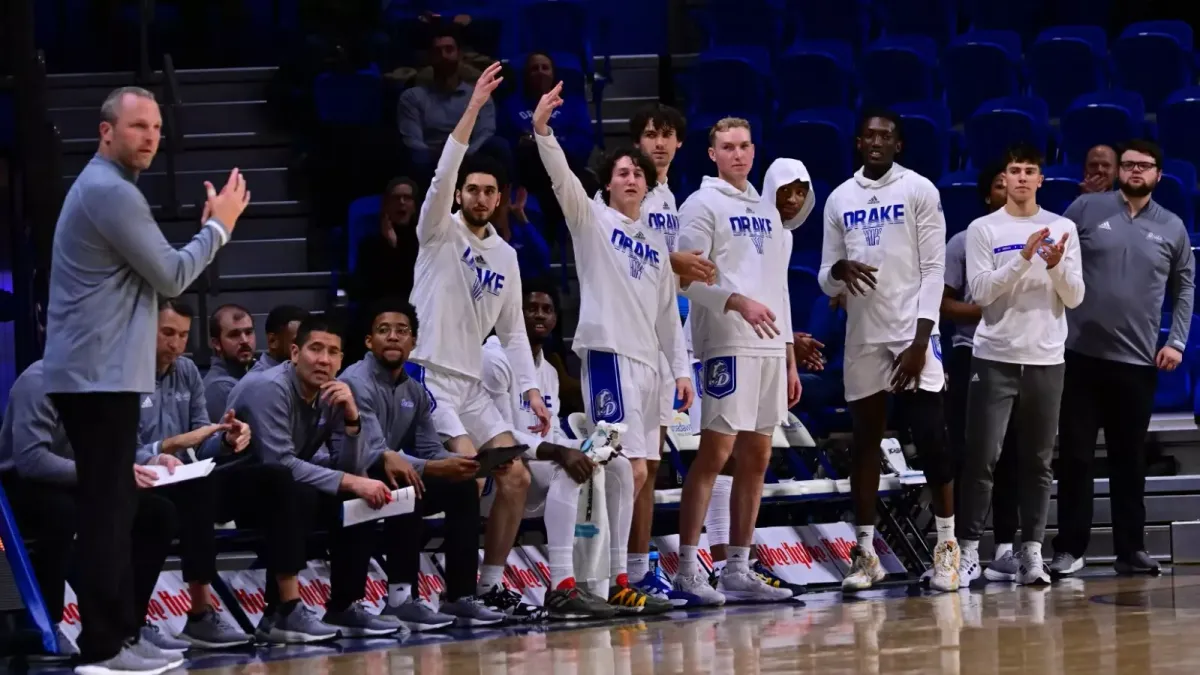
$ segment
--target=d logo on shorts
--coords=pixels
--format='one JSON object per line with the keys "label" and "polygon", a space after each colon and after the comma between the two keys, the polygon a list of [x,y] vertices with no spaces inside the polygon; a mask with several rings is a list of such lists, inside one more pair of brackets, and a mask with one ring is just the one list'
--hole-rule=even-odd
{"label": "d logo on shorts", "polygon": [[597,421],[609,421],[618,416],[619,406],[615,396],[611,390],[607,389],[603,389],[596,394],[594,401],[594,416]]}
{"label": "d logo on shorts", "polygon": [[717,399],[725,398],[736,390],[736,362],[734,357],[730,356],[712,358],[705,363],[704,391],[707,396]]}

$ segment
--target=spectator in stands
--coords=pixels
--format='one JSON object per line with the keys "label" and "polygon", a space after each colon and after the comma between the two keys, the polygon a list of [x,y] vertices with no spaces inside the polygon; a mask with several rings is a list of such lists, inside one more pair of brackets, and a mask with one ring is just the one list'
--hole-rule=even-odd
{"label": "spectator in stands", "polygon": [[291,359],[293,347],[300,324],[310,316],[305,309],[290,305],[282,305],[274,308],[268,313],[265,329],[267,341],[267,350],[261,354],[249,371],[253,373],[263,372]]}
{"label": "spectator in stands", "polygon": [[1094,193],[1107,192],[1112,190],[1116,178],[1117,164],[1117,155],[1111,146],[1100,144],[1090,149],[1086,156],[1084,170],[1084,179],[1080,184],[1081,193]]}
{"label": "spectator in stands", "polygon": [[[193,310],[181,301],[164,299],[159,301],[159,326],[156,357],[157,375],[155,392],[142,398],[137,463],[166,466],[171,473],[184,463],[211,458],[225,465],[204,479],[171,484],[157,491],[173,502],[179,515],[179,535],[183,577],[192,603],[180,638],[169,637],[151,627],[147,636],[163,649],[230,648],[248,644],[253,638],[222,619],[212,606],[210,585],[216,575],[216,541],[214,524],[237,520],[240,527],[257,530],[265,539],[263,558],[276,577],[267,581],[276,585],[282,603],[300,599],[297,573],[306,566],[305,543],[307,529],[295,510],[295,485],[286,467],[244,461],[252,458],[240,454],[250,445],[251,428],[236,418],[232,410],[221,415],[219,423],[211,423],[197,366],[184,355],[193,316]],[[336,638],[337,630],[325,625],[313,624],[305,627],[304,641]]]}
{"label": "spectator in stands", "polygon": [[351,293],[353,298],[364,305],[385,297],[408,297],[412,290],[414,270],[419,249],[416,233],[416,223],[419,210],[420,194],[416,183],[408,177],[397,177],[389,183],[383,196],[378,233],[362,239],[358,244],[357,260],[353,275]]}
{"label": "spectator in stands", "polygon": [[[0,480],[22,536],[38,543],[30,549],[30,558],[43,601],[56,632],[58,656],[67,658],[80,654],[61,631],[65,585],[74,540],[80,523],[77,495],[79,487],[73,451],[57,411],[46,392],[42,360],[32,363],[14,382],[0,428]],[[148,640],[140,620],[150,599],[177,528],[175,511],[171,502],[155,491],[141,489],[136,492],[137,503],[132,536],[132,607],[139,608],[136,620],[113,628],[131,642],[129,648],[146,659],[157,655],[146,651],[159,649]],[[138,488],[152,487],[158,475],[147,467],[132,465]],[[177,652],[172,652],[172,662],[183,663]]]}
{"label": "spectator in stands", "polygon": [[[415,309],[407,301],[385,298],[372,305],[366,344],[369,352],[358,362],[349,366],[339,379],[350,386],[360,410],[366,436],[363,462],[370,475],[380,476],[393,486],[412,485],[420,498],[414,512],[387,520],[385,536],[394,548],[386,557],[386,570],[389,582],[388,605],[383,614],[394,618],[411,631],[419,632],[447,627],[456,621],[465,626],[491,625],[503,621],[505,614],[487,608],[474,594],[479,565],[478,546],[480,526],[479,493],[474,479],[480,467],[476,460],[447,451],[430,418],[432,405],[422,382],[406,373],[405,365],[416,341],[419,325]],[[446,513],[444,543],[447,599],[436,612],[413,592],[417,588],[425,516]]]}
{"label": "spectator in stands", "polygon": [[[1110,469],[1110,494],[1116,571],[1120,573],[1158,572],[1159,566],[1144,549],[1145,508],[1143,501],[1146,469],[1144,443],[1152,413],[1158,370],[1173,372],[1182,362],[1193,314],[1195,261],[1186,228],[1178,216],[1154,201],[1151,195],[1162,175],[1163,154],[1155,143],[1134,139],[1121,150],[1117,192],[1080,196],[1064,214],[1078,226],[1083,264],[1083,279],[1088,291],[1083,303],[1069,313],[1065,380],[1059,424],[1060,460],[1058,502],[1059,530],[1053,544],[1056,553],[1050,569],[1059,574],[1071,574],[1082,568],[1092,526],[1093,490],[1093,463],[1098,430],[1103,427]],[[1170,288],[1172,303],[1171,325],[1164,344],[1158,348],[1162,301]]]}
{"label": "spectator in stands", "polygon": [[256,337],[253,317],[248,310],[239,305],[231,303],[218,307],[209,318],[209,339],[213,357],[210,367],[203,380],[205,398],[208,408],[209,419],[219,419],[224,415],[229,392],[253,364],[256,350]]}
{"label": "spectator in stands", "polygon": [[[405,91],[400,97],[398,107],[398,125],[404,143],[411,153],[414,170],[423,182],[432,175],[434,167],[451,133],[466,110],[473,91],[473,84],[463,80],[460,76],[461,55],[456,31],[451,26],[439,26],[434,32],[430,45],[430,59],[434,72],[434,82],[430,85],[417,85]],[[511,149],[506,141],[496,135],[496,115],[494,103],[489,99],[480,110],[468,143],[468,154],[483,153],[492,157],[510,171],[513,163]]]}
{"label": "spectator in stands", "polygon": [[[358,407],[349,386],[334,379],[342,363],[342,338],[327,319],[313,315],[302,321],[291,349],[291,360],[257,376],[243,378],[230,394],[230,407],[255,430],[250,445],[250,454],[265,465],[281,465],[290,471],[294,484],[293,499],[296,517],[309,528],[329,529],[332,595],[326,605],[327,612],[320,622],[299,600],[283,601],[273,586],[267,586],[267,608],[257,633],[286,642],[291,635],[320,635],[328,629],[321,622],[339,629],[343,637],[365,637],[392,634],[401,628],[397,621],[372,616],[362,604],[370,558],[377,542],[372,522],[346,527],[341,525],[342,501],[359,497],[375,509],[383,507],[391,498],[391,489],[381,481],[358,475],[362,470],[364,439]],[[268,567],[268,579],[288,571]],[[339,443],[327,442],[337,434]]]}
{"label": "spectator in stands", "polygon": [[510,201],[509,194],[513,190],[508,186],[502,186],[501,191],[501,200],[492,219],[497,232],[517,253],[519,268],[523,277],[542,277],[550,272],[550,251],[549,246],[537,227],[533,224],[525,210],[528,196],[527,190],[523,187],[516,188],[514,196]]}
{"label": "spectator in stands", "polygon": [[[948,431],[951,454],[955,461],[955,477],[961,472],[961,461],[966,453],[967,393],[972,370],[972,353],[975,328],[982,318],[982,308],[973,302],[966,273],[966,229],[952,236],[946,245],[945,289],[941,305],[941,316],[955,324],[946,366],[948,385],[945,393]],[[994,471],[992,497],[992,519],[995,547],[993,561],[983,573],[990,581],[1015,581],[1019,561],[1013,550],[1018,522],[1018,452],[1017,415],[1011,415],[1000,456]],[[1005,185],[1005,164],[997,162],[981,170],[977,184],[982,201],[989,214],[1005,206],[1007,196]],[[956,511],[961,503],[960,485],[955,482]],[[1014,407],[1019,406],[1019,395],[1014,401]]]}

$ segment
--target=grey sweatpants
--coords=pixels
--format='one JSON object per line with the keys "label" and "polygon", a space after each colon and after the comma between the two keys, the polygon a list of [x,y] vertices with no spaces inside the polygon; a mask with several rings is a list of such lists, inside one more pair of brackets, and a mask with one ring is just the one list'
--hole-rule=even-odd
{"label": "grey sweatpants", "polygon": [[974,358],[968,391],[965,452],[960,480],[960,495],[962,511],[957,520],[959,539],[980,540],[992,500],[993,471],[1001,453],[1010,415],[1017,415],[1019,465],[1018,482],[1022,542],[1043,542],[1053,476],[1051,462],[1057,429],[1065,365],[1035,366],[1005,363]]}

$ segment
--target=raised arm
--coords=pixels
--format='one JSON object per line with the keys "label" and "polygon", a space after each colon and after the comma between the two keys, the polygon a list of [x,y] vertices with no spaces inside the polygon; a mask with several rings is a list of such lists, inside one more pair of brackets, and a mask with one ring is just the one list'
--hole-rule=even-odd
{"label": "raised arm", "polygon": [[569,230],[574,235],[591,222],[593,217],[591,201],[579,180],[571,170],[565,154],[548,125],[551,114],[564,103],[561,97],[562,84],[560,81],[553,89],[541,98],[533,114],[532,125],[535,141],[541,158],[551,182],[554,193],[559,203]]}
{"label": "raised arm", "polygon": [[1185,228],[1180,224],[1172,258],[1168,282],[1168,287],[1173,299],[1171,326],[1167,344],[1182,352],[1186,348],[1194,304],[1194,289],[1195,257]]}
{"label": "raised arm", "polygon": [[487,100],[479,112],[477,121],[470,135],[469,150],[472,153],[479,151],[482,146],[496,134],[496,108],[492,100]]}

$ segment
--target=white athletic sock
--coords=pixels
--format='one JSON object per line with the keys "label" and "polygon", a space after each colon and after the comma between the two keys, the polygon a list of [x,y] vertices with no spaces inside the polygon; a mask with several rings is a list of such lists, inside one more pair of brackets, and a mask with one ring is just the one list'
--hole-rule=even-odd
{"label": "white athletic sock", "polygon": [[937,534],[937,541],[939,544],[945,542],[955,542],[955,520],[953,515],[948,517],[935,517]]}
{"label": "white athletic sock", "polygon": [[391,607],[397,607],[408,601],[411,597],[411,584],[406,583],[388,584],[388,605]]}
{"label": "white athletic sock", "polygon": [[860,525],[856,527],[856,537],[858,546],[867,554],[872,556],[876,555],[873,542],[876,528],[872,525],[866,526]]}
{"label": "white athletic sock", "polygon": [[642,580],[649,571],[649,553],[630,553],[627,557],[628,577],[636,582]]}
{"label": "white athletic sock", "polygon": [[582,486],[574,481],[565,471],[556,470],[547,490],[544,520],[547,536],[547,545],[551,579],[551,589],[556,589],[565,580],[574,578],[574,556],[575,532],[578,504]]}
{"label": "white athletic sock", "polygon": [[726,568],[727,562],[726,560],[719,560],[721,561],[714,560],[713,565],[714,571],[718,573],[718,574]]}
{"label": "white athletic sock", "polygon": [[605,492],[608,520],[610,527],[610,575],[614,580],[627,569],[627,546],[632,523],[634,498],[632,466],[626,458],[618,457],[605,466]]}
{"label": "white athletic sock", "polygon": [[959,540],[960,547],[963,552],[975,552],[977,553],[979,545],[979,540],[969,540],[965,539],[960,541]]}
{"label": "white athletic sock", "polygon": [[501,585],[504,569],[504,565],[495,565],[481,564],[479,570],[479,579],[477,585],[477,595],[483,595],[492,590],[494,586]]}
{"label": "white athletic sock", "polygon": [[679,553],[679,575],[684,576],[694,576],[699,574],[698,551],[698,546],[681,545]]}
{"label": "white athletic sock", "polygon": [[1022,547],[1022,551],[1023,555],[1036,555],[1040,557],[1042,552],[1042,542],[1031,541],[1029,542],[1023,542]]}
{"label": "white athletic sock", "polygon": [[714,483],[710,501],[705,517],[705,529],[710,547],[721,545],[727,545],[729,541],[730,517],[730,499],[732,488],[733,476],[718,475]]}
{"label": "white athletic sock", "polygon": [[731,573],[749,573],[749,556],[750,548],[739,546],[727,546],[727,560],[726,569]]}
{"label": "white athletic sock", "polygon": [[995,552],[992,559],[998,560],[1002,558],[1013,551],[1013,543],[998,543],[995,547]]}

